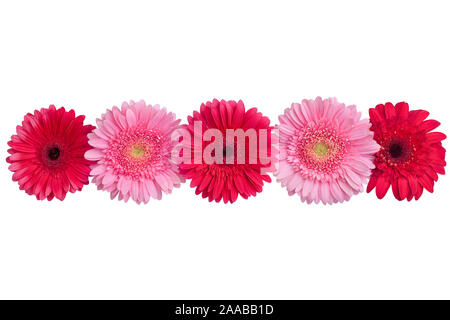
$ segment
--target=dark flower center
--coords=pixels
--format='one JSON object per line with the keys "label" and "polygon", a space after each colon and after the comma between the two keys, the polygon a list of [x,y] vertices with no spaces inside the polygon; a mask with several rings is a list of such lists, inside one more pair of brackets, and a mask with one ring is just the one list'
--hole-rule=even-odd
{"label": "dark flower center", "polygon": [[53,147],[48,150],[48,154],[47,154],[49,159],[53,161],[55,161],[59,158],[61,153],[59,148],[57,147]]}
{"label": "dark flower center", "polygon": [[234,156],[234,146],[232,145],[228,145],[223,148],[223,158],[232,157]]}
{"label": "dark flower center", "polygon": [[403,152],[403,146],[399,143],[392,143],[389,148],[389,153],[392,158],[399,158],[402,156]]}

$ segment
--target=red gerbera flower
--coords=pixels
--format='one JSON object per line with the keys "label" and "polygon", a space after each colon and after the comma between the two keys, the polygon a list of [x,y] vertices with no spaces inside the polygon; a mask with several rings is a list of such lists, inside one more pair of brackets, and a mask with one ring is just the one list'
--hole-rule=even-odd
{"label": "red gerbera flower", "polygon": [[445,150],[440,142],[446,138],[445,134],[438,132],[430,132],[441,124],[435,120],[424,120],[428,117],[429,112],[422,110],[409,111],[408,103],[402,102],[394,106],[390,103],[381,104],[369,110],[370,118],[372,125],[371,129],[374,133],[374,138],[381,147],[380,151],[376,154],[375,167],[367,187],[367,193],[376,188],[376,194],[379,199],[383,198],[391,185],[393,193],[396,199],[410,201],[413,197],[417,200],[422,194],[423,188],[433,193],[434,182],[438,180],[438,174],[445,174]]}
{"label": "red gerbera flower", "polygon": [[[262,191],[264,181],[271,182],[270,178],[266,173],[271,167],[270,157],[271,133],[270,120],[254,108],[245,111],[245,107],[242,101],[219,101],[215,99],[200,106],[200,113],[195,111],[192,117],[188,116],[188,125],[184,126],[190,133],[191,138],[188,142],[192,157],[192,162],[180,164],[181,173],[187,178],[192,180],[190,186],[196,189],[195,193],[211,200],[234,203],[240,194],[245,199]],[[208,163],[204,161],[204,153],[210,142],[205,140],[205,134],[209,129],[222,134],[223,161]],[[256,133],[257,145],[256,150],[250,147],[250,136],[245,137],[245,146],[237,143],[238,139],[228,140],[226,136],[230,129],[237,130],[248,134],[252,132]],[[200,124],[200,132],[195,132],[195,123]],[[194,140],[201,141],[196,151]],[[215,157],[215,150],[211,154]],[[216,139],[211,139],[211,144]],[[267,138],[264,142],[262,138]]]}
{"label": "red gerbera flower", "polygon": [[35,110],[34,114],[29,113],[25,116],[21,126],[16,127],[17,134],[12,136],[8,144],[12,148],[7,151],[12,155],[5,160],[10,164],[9,169],[14,173],[12,179],[18,182],[21,190],[25,190],[30,195],[35,195],[38,200],[51,200],[55,197],[60,200],[64,199],[67,192],[73,192],[81,190],[84,185],[89,183],[88,179],[90,171],[89,165],[93,163],[84,158],[85,152],[91,148],[88,144],[87,134],[95,128],[90,125],[83,125],[84,116],[75,117],[75,112],[71,110],[67,112],[64,108],[57,109],[52,105],[47,109]]}

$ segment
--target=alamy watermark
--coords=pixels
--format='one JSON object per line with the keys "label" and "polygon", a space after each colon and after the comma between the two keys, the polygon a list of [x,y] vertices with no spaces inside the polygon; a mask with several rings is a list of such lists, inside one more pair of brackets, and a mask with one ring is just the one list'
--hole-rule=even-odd
{"label": "alamy watermark", "polygon": [[175,145],[172,151],[172,159],[173,163],[194,164],[259,164],[263,166],[268,166],[273,165],[278,148],[278,130],[274,128],[268,129],[226,129],[223,131],[215,128],[203,129],[202,121],[194,121],[193,132],[185,127],[180,128],[174,131],[171,138]]}

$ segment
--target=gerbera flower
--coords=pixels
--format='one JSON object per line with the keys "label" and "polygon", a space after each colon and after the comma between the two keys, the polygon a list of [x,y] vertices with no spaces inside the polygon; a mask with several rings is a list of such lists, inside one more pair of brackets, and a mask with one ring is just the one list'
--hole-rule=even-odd
{"label": "gerbera flower", "polygon": [[171,160],[171,154],[174,143],[170,137],[180,122],[173,113],[167,113],[166,109],[156,106],[146,105],[143,100],[136,103],[130,100],[130,104],[123,102],[121,109],[114,107],[103,114],[101,119],[97,119],[98,128],[89,135],[89,144],[95,148],[85,153],[86,159],[95,161],[91,173],[94,177],[92,181],[97,185],[99,190],[104,190],[111,193],[111,200],[118,196],[119,200],[127,201],[130,197],[138,203],[147,203],[151,197],[161,200],[162,192],[171,193],[173,187],[179,187],[181,182],[184,182],[183,177],[179,175],[178,168]]}
{"label": "gerbera flower", "polygon": [[[239,195],[246,199],[262,191],[264,181],[271,182],[270,177],[266,174],[270,169],[271,143],[270,120],[254,108],[245,111],[245,107],[242,101],[219,101],[215,99],[200,106],[200,112],[194,112],[192,117],[188,116],[188,123],[185,127],[191,132],[192,139],[187,142],[192,153],[193,163],[180,163],[180,168],[185,177],[191,180],[191,187],[196,188],[195,192],[212,201],[220,202],[221,200],[232,203],[236,201]],[[223,148],[223,161],[215,161],[208,163],[202,156],[209,144],[204,138],[205,134],[213,130],[221,132],[220,142]],[[238,143],[238,139],[227,139],[227,134],[230,130],[236,133],[240,131],[245,134],[254,133],[256,149],[249,148],[251,142],[249,137],[245,138],[245,146]],[[196,148],[194,143],[196,139],[200,142],[199,155],[200,161],[196,162]],[[200,125],[200,132],[195,132],[196,123]]]}
{"label": "gerbera flower", "polygon": [[64,108],[57,109],[52,105],[47,109],[36,110],[33,114],[29,113],[25,116],[21,126],[17,126],[16,130],[17,134],[12,136],[8,144],[12,148],[7,151],[11,154],[6,160],[10,164],[9,169],[14,173],[12,179],[20,184],[20,189],[31,195],[35,195],[38,200],[51,200],[55,197],[60,200],[64,199],[68,191],[73,192],[81,190],[84,184],[88,184],[89,168],[90,162],[84,158],[84,154],[90,147],[87,142],[87,134],[95,128],[90,125],[83,125],[84,116],[75,117],[75,112],[71,110],[67,112]]}
{"label": "gerbera flower", "polygon": [[379,147],[373,139],[373,134],[369,129],[369,120],[360,120],[361,114],[357,111],[355,106],[346,106],[333,98],[323,100],[319,97],[314,100],[303,100],[301,104],[293,103],[291,108],[285,110],[284,114],[279,117],[280,144],[279,167],[275,175],[290,195],[298,194],[302,201],[329,204],[346,201],[353,195],[363,191],[363,185],[369,178],[371,170],[374,166],[373,162],[374,154],[378,151]]}
{"label": "gerbera flower", "polygon": [[424,188],[433,193],[434,182],[438,180],[438,174],[445,174],[445,150],[440,142],[447,137],[441,132],[430,132],[441,124],[435,120],[424,120],[428,117],[429,112],[422,110],[409,111],[408,103],[399,102],[395,106],[391,103],[381,104],[369,110],[372,131],[374,131],[374,137],[381,147],[380,151],[376,154],[375,166],[367,188],[367,193],[376,188],[376,196],[381,199],[385,196],[390,186],[396,199],[410,201],[413,197],[417,200],[422,194]]}

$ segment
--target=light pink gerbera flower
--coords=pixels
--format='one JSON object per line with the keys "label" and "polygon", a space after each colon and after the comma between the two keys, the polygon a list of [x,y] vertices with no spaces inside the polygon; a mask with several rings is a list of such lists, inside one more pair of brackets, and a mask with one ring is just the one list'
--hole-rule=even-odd
{"label": "light pink gerbera flower", "polygon": [[126,201],[131,198],[138,203],[147,203],[151,197],[161,200],[162,192],[170,194],[174,186],[178,188],[184,179],[179,173],[177,165],[171,161],[171,152],[176,142],[172,142],[171,135],[180,122],[173,113],[167,113],[165,108],[160,109],[159,105],[151,106],[142,101],[135,103],[132,100],[129,104],[124,102],[121,109],[114,107],[103,114],[101,119],[97,119],[97,128],[89,136],[89,144],[95,148],[85,153],[86,159],[97,162],[91,168],[92,181],[97,184],[98,189],[110,192],[113,200],[118,194],[118,199]]}
{"label": "light pink gerbera flower", "polygon": [[379,150],[379,146],[373,139],[373,132],[369,131],[370,125],[368,119],[360,120],[361,114],[357,111],[355,106],[346,106],[333,98],[323,100],[319,97],[314,100],[303,100],[301,104],[293,103],[291,108],[285,110],[284,115],[279,116],[280,146],[279,167],[275,175],[282,185],[286,187],[290,195],[297,193],[302,201],[329,204],[339,202],[348,201],[352,195],[363,191],[363,185],[367,182],[374,167],[373,161],[375,153]]}

